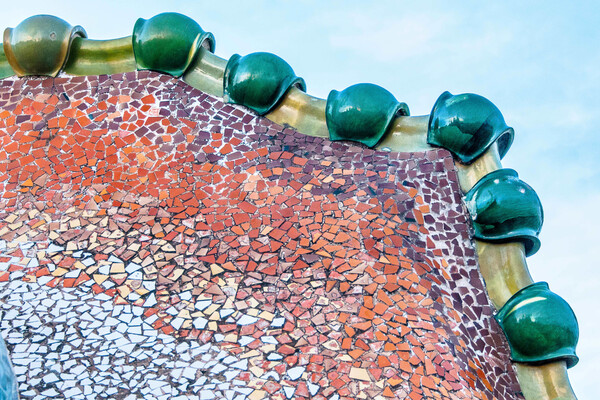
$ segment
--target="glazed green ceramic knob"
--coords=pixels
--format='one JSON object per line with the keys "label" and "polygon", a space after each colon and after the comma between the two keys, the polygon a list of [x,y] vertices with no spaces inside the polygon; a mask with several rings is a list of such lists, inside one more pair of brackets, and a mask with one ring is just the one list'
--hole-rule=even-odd
{"label": "glazed green ceramic knob", "polygon": [[579,335],[578,323],[573,311],[564,299],[550,291],[547,282],[538,282],[524,288],[513,295],[501,309],[495,317],[507,337],[511,350],[512,360],[519,362],[537,364],[547,363],[559,360],[565,360],[568,368],[577,364],[578,360],[575,350]]}
{"label": "glazed green ceramic knob", "polygon": [[235,54],[230,58],[226,66],[223,84],[225,100],[230,103],[240,104],[252,109],[261,115],[267,114],[278,104],[290,87],[295,86],[305,92],[306,85],[303,79],[296,76],[291,66],[285,61],[272,53],[258,52],[242,56]]}
{"label": "glazed green ceramic knob", "polygon": [[529,256],[539,251],[540,243],[538,236],[543,223],[543,211],[541,203],[535,191],[528,185],[519,179],[517,172],[511,169],[500,169],[485,175],[465,196],[465,202],[472,218],[475,238],[485,241],[500,243],[518,241],[524,243],[526,255]]}
{"label": "glazed green ceramic knob", "polygon": [[442,147],[450,151],[464,163],[470,163],[483,154],[494,142],[498,141],[498,148],[501,158],[505,155],[513,142],[514,132],[512,128],[507,126],[501,113],[495,105],[484,97],[470,93],[455,95],[445,91],[437,100],[430,115],[427,139],[428,143],[434,145]]}
{"label": "glazed green ceramic knob", "polygon": [[86,37],[86,32],[82,27],[69,25],[66,21],[52,15],[37,15],[26,19],[14,28],[8,28],[4,31],[3,46],[8,62],[18,76],[37,75],[56,76],[68,59],[71,41],[76,37]]}
{"label": "glazed green ceramic knob", "polygon": [[177,13],[161,13],[147,20],[140,18],[135,23],[132,40],[137,69],[142,70],[152,70],[169,74],[176,77],[180,77],[192,63],[199,52],[200,47],[204,47],[210,51],[214,52],[215,42],[212,33],[203,31],[199,24],[187,16]]}
{"label": "glazed green ceramic knob", "polygon": [[340,92],[333,90],[328,95],[326,107],[326,119],[330,140],[334,141],[341,140],[349,140],[362,143],[372,148],[384,137],[395,117],[410,115],[409,108],[405,103],[401,103],[387,90],[377,85],[366,83],[361,83],[349,87]]}

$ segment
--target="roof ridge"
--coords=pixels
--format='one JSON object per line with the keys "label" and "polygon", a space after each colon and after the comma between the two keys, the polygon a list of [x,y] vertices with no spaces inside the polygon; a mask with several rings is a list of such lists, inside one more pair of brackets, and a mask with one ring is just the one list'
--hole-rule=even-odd
{"label": "roof ridge", "polygon": [[[407,104],[398,102],[390,92],[376,85],[358,84],[339,92],[332,91],[326,100],[305,93],[305,83],[284,60],[271,53],[254,53],[225,60],[214,54],[215,38],[189,17],[175,13],[163,13],[147,20],[138,19],[131,36],[109,40],[89,40],[84,29],[49,15],[34,16],[4,31],[3,49],[0,53],[0,77],[38,75],[55,76],[61,72],[72,75],[95,75],[121,73],[147,69],[179,77],[192,87],[222,98],[227,102],[244,105],[275,123],[290,126],[304,134],[338,140],[353,140],[377,149],[399,151],[420,151],[440,146],[453,153],[461,189],[467,196],[468,206],[474,225],[489,228],[485,234],[475,232],[474,237],[481,271],[489,297],[504,316],[520,306],[531,321],[524,325],[514,324],[506,333],[516,362],[523,359],[515,355],[514,345],[525,333],[537,330],[535,320],[550,321],[548,309],[527,308],[529,299],[523,297],[523,289],[535,285],[527,269],[526,256],[537,250],[538,236],[541,226],[541,205],[534,191],[509,170],[503,169],[500,161],[512,143],[514,130],[507,126],[501,113],[489,100],[474,94],[453,95],[445,91],[437,100],[430,115],[410,117]],[[525,398],[550,399],[558,392],[565,398],[576,398],[570,386],[566,369],[574,364],[576,338],[566,346],[572,351],[566,355],[554,348],[565,344],[550,338],[536,356],[534,364],[515,363]],[[569,332],[577,332],[577,322],[570,307],[564,303],[562,320],[570,320]],[[524,207],[498,207],[498,203],[524,201]],[[511,175],[500,183],[491,177]],[[491,197],[484,201],[484,190]]]}

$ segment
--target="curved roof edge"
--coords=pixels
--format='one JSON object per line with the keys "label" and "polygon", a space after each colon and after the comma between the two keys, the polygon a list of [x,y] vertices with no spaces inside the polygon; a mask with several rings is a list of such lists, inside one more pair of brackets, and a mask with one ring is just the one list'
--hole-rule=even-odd
{"label": "curved roof edge", "polygon": [[[181,77],[188,85],[223,99],[228,61],[214,55],[214,38],[189,17],[174,13],[166,13],[147,20],[137,20],[132,36],[110,40],[88,40],[83,29],[51,16],[35,16],[27,19],[14,28],[7,28],[4,33],[3,48],[0,52],[0,79],[12,76],[42,75],[55,76],[60,72],[72,75],[97,75],[129,72],[139,69],[149,69]],[[405,152],[422,151],[438,146],[444,147],[453,153],[462,192],[467,194],[486,175],[502,168],[500,160],[512,143],[512,128],[507,127],[499,111],[488,118],[482,111],[483,98],[466,94],[460,98],[462,106],[456,110],[438,99],[431,115],[413,117],[399,113],[394,114],[383,132],[373,132],[369,142],[354,139],[377,149]],[[265,117],[273,122],[290,126],[307,135],[333,139],[328,128],[329,109],[335,105],[305,93],[293,70],[280,58],[274,68],[285,73],[264,74],[265,62],[246,66],[260,79],[268,79],[281,74],[281,81],[266,85],[261,82],[260,88],[280,85],[290,81],[282,96],[272,96],[276,102],[267,107]],[[499,311],[521,290],[534,284],[528,269],[524,244],[517,236],[504,239],[500,242],[474,238],[479,258],[480,269],[490,298]],[[522,390],[527,399],[576,399],[567,375],[567,361],[548,359],[543,363],[530,364],[515,362],[517,373]],[[358,108],[365,103],[371,105],[380,101],[376,96],[366,98],[362,97],[345,99],[344,106]],[[347,118],[355,118],[363,124],[375,115],[353,114]],[[163,54],[166,50],[177,55],[165,66]],[[455,123],[455,115],[469,115],[469,123]],[[471,218],[476,221],[478,211],[471,209]],[[253,90],[253,85],[242,85],[243,90]],[[252,107],[230,98],[226,101]],[[344,139],[344,132],[337,131],[337,135]],[[45,65],[43,60],[51,60],[52,65]],[[48,44],[60,40],[60,46]],[[372,135],[379,138],[374,146]],[[338,112],[336,120],[345,117]],[[499,220],[510,216],[498,215]],[[49,58],[47,51],[55,52]],[[159,36],[166,39],[154,40]],[[351,132],[346,138],[353,138]]]}

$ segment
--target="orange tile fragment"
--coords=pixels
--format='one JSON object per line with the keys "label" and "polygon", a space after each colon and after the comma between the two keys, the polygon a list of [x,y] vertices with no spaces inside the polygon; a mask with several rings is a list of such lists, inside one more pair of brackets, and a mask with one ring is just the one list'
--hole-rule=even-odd
{"label": "orange tile fragment", "polygon": [[381,355],[377,357],[377,363],[380,368],[391,366],[391,364],[388,357],[382,356]]}

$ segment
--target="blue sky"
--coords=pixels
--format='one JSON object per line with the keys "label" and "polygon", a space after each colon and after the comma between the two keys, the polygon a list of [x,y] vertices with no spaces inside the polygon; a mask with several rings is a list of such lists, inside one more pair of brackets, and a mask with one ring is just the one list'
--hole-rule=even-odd
{"label": "blue sky", "polygon": [[15,26],[26,17],[42,13],[57,15],[72,24],[82,25],[92,39],[107,39],[130,35],[137,17],[148,18],[163,11],[178,11],[191,17],[216,36],[216,54],[227,59],[234,53],[245,54],[256,51],[270,51],[282,57],[306,80],[308,93],[325,98],[331,89],[340,90],[359,81],[380,84],[410,106],[412,115],[428,114],[437,97],[446,90],[456,93],[473,92],[485,96],[496,104],[516,133],[514,144],[502,164],[513,169],[540,194],[545,214],[541,251],[527,260],[535,281],[549,281],[551,289],[565,298],[575,311],[580,323],[579,364],[569,372],[576,393],[581,399],[597,397],[597,367],[600,363],[600,320],[596,317],[599,306],[600,266],[594,250],[598,247],[600,220],[600,138],[596,126],[600,120],[600,3],[596,0],[571,2],[545,1],[512,1],[494,2],[468,1],[380,1],[374,4],[355,1],[172,1],[90,2],[29,0],[21,8],[4,10],[0,15],[0,27]]}

